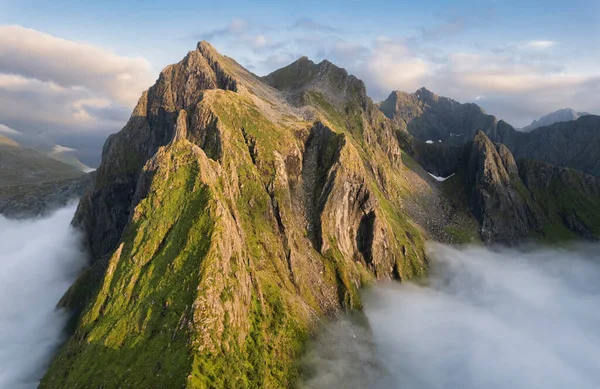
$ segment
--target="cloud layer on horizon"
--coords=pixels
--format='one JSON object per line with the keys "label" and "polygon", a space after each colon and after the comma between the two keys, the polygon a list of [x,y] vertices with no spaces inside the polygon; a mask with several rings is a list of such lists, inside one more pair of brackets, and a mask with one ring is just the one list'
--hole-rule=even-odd
{"label": "cloud layer on horizon", "polygon": [[[594,71],[586,73],[574,70],[559,41],[539,38],[490,46],[473,44],[459,47],[453,44],[473,22],[460,17],[452,16],[433,25],[416,28],[413,35],[401,37],[374,36],[367,31],[349,30],[317,20],[302,18],[284,22],[277,26],[269,26],[238,18],[221,28],[189,36],[186,40],[207,39],[225,54],[234,58],[254,72],[261,75],[286,65],[305,54],[315,60],[328,59],[365,81],[370,96],[376,101],[384,99],[393,90],[414,91],[423,86],[438,94],[454,98],[462,102],[476,102],[489,112],[517,126],[523,126],[549,112],[565,107],[600,114],[600,104],[596,97],[600,91],[600,72]],[[67,40],[31,29],[13,25],[0,27],[0,124],[20,133],[46,137],[98,156],[105,136],[122,128],[142,91],[150,86],[159,72],[144,58],[121,56],[106,48],[91,44]]]}
{"label": "cloud layer on horizon", "polygon": [[120,56],[109,50],[92,44],[70,41],[18,25],[0,26],[0,124],[26,135],[48,139],[58,142],[58,138],[86,137],[94,140],[94,154],[99,154],[103,140],[108,134],[118,131],[126,121],[143,90],[149,87],[156,77],[149,62],[144,59]]}
{"label": "cloud layer on horizon", "polygon": [[[523,126],[547,113],[560,108],[571,107],[577,110],[600,113],[600,104],[595,97],[600,91],[600,72],[584,73],[570,69],[570,58],[566,58],[559,41],[534,39],[489,46],[474,43],[466,46],[442,45],[463,33],[473,22],[453,16],[436,24],[418,29],[414,35],[403,37],[371,36],[365,32],[348,31],[310,19],[299,19],[286,27],[272,28],[254,25],[248,21],[237,19],[234,24],[244,28],[219,30],[219,35],[208,32],[201,36],[213,39],[216,46],[258,74],[265,74],[289,63],[304,55],[314,60],[328,59],[365,81],[370,96],[376,101],[384,99],[393,90],[412,92],[423,86],[438,94],[454,98],[463,102],[476,102],[489,112],[517,126]],[[268,44],[258,48],[247,45],[247,39],[239,38],[250,31],[260,34]]]}

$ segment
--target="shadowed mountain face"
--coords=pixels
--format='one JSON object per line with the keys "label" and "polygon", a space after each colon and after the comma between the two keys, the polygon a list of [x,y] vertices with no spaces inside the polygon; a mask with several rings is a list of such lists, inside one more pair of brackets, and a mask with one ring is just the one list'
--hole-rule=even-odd
{"label": "shadowed mountain face", "polygon": [[528,158],[519,159],[517,163],[512,153],[504,144],[492,142],[484,132],[480,130],[473,141],[461,146],[450,147],[436,144],[428,144],[406,134],[399,137],[401,147],[428,171],[436,175],[450,178],[442,183],[448,190],[446,194],[453,197],[467,197],[465,203],[479,223],[479,233],[483,241],[489,244],[498,243],[511,245],[529,238],[538,238],[552,243],[577,236],[592,240],[600,239],[600,178],[574,169],[554,166],[548,163]]}
{"label": "shadowed mountain face", "polygon": [[[54,359],[39,388],[94,387],[219,388],[223,387],[276,388],[290,387],[298,380],[298,359],[318,321],[361,306],[359,288],[378,279],[406,280],[425,274],[427,263],[423,243],[430,238],[459,243],[466,234],[490,243],[519,241],[535,233],[544,238],[549,215],[575,214],[566,230],[578,235],[591,221],[557,200],[555,209],[541,209],[529,188],[558,185],[569,177],[547,165],[548,180],[530,180],[526,189],[511,152],[476,130],[480,123],[494,122],[488,132],[498,131],[499,124],[481,112],[470,128],[471,139],[454,147],[426,143],[410,135],[397,119],[391,120],[367,97],[363,82],[327,61],[316,64],[305,58],[260,79],[203,41],[180,62],[163,69],[155,85],[143,93],[126,127],[108,139],[93,184],[82,199],[73,222],[82,229],[95,263],[71,288],[60,304],[77,312],[72,336]],[[571,177],[584,177],[580,189],[596,205],[595,181],[578,172]],[[446,99],[428,118],[427,125],[444,112],[454,112],[456,103]],[[463,118],[478,110],[475,105],[452,117],[452,131],[457,131]],[[439,175],[457,173],[442,184],[422,168]],[[534,164],[523,167],[525,178],[543,168]],[[427,95],[428,106],[437,107],[436,98]],[[599,233],[590,229],[592,240]]]}
{"label": "shadowed mountain face", "polygon": [[438,96],[423,88],[414,93],[394,92],[384,101],[378,104],[385,115],[416,138],[422,141],[454,146],[462,145],[473,140],[478,131],[484,132],[492,141],[505,144],[517,159],[528,158],[544,161],[557,166],[568,167],[596,175],[600,175],[600,116],[592,115],[583,116],[574,121],[556,123],[549,126],[541,127],[532,132],[526,133],[516,130],[507,123],[485,113],[479,106],[470,103],[462,104],[452,99]]}
{"label": "shadowed mountain face", "polygon": [[38,215],[59,206],[65,205],[67,201],[80,196],[90,182],[90,178],[82,172],[71,166],[30,149],[24,148],[17,143],[0,135],[0,213],[10,217],[21,217]]}
{"label": "shadowed mountain face", "polygon": [[590,114],[586,112],[578,112],[572,109],[568,108],[563,108],[543,116],[539,119],[534,121],[529,125],[521,129],[521,131],[526,132],[530,132],[540,127],[548,126],[558,122],[564,122],[576,120],[580,117],[585,116]]}
{"label": "shadowed mountain face", "polygon": [[493,132],[498,125],[498,121],[494,116],[486,114],[484,110],[472,103],[462,104],[450,98],[438,96],[425,88],[422,88],[412,94],[396,91],[392,92],[388,98],[378,105],[385,115],[418,139],[451,145],[460,145],[472,141],[479,130],[488,134]]}

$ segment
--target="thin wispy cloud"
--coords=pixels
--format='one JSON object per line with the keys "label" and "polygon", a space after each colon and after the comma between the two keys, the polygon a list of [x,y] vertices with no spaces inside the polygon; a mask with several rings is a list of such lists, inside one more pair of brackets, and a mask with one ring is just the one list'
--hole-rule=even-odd
{"label": "thin wispy cloud", "polygon": [[557,45],[557,42],[553,41],[545,40],[533,40],[519,46],[521,48],[525,49],[529,49],[542,50],[551,48]]}
{"label": "thin wispy cloud", "polygon": [[234,19],[231,23],[224,28],[212,30],[193,36],[197,40],[206,40],[214,43],[225,42],[230,45],[241,47],[248,47],[257,52],[262,52],[275,49],[281,46],[281,43],[276,41],[266,33],[273,31],[269,28],[264,26],[251,23],[243,19]]}
{"label": "thin wispy cloud", "polygon": [[466,20],[461,17],[453,17],[442,22],[429,26],[425,27],[421,27],[420,31],[418,35],[412,38],[417,41],[426,40],[437,40],[446,39],[455,35],[465,30],[466,26]]}
{"label": "thin wispy cloud", "polygon": [[310,31],[311,32],[315,32],[332,33],[338,32],[342,31],[338,28],[318,22],[312,19],[307,18],[303,18],[298,20],[290,26],[290,29]]}
{"label": "thin wispy cloud", "polygon": [[216,29],[207,31],[198,36],[202,39],[210,41],[224,36],[233,35],[240,35],[247,31],[249,25],[245,20],[241,19],[234,19],[230,24],[223,28]]}

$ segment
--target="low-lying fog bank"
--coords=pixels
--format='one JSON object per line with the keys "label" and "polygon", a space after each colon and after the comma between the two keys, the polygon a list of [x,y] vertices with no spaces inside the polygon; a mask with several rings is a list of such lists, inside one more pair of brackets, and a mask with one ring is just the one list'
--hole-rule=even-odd
{"label": "low-lying fog bank", "polygon": [[597,389],[600,385],[600,245],[579,246],[570,250],[541,248],[522,251],[505,249],[493,251],[483,247],[458,248],[436,244],[428,250],[433,269],[427,285],[389,283],[364,292],[364,318],[344,319],[331,324],[325,328],[304,359],[305,378],[300,388],[377,388],[436,389],[449,388],[478,389],[507,389],[560,388]]}
{"label": "low-lying fog bank", "polygon": [[10,220],[0,216],[0,388],[13,389],[28,389],[37,387],[51,356],[62,340],[62,333],[67,317],[64,313],[55,310],[55,306],[85,264],[85,257],[79,248],[79,236],[69,225],[77,206],[70,205],[43,219]]}

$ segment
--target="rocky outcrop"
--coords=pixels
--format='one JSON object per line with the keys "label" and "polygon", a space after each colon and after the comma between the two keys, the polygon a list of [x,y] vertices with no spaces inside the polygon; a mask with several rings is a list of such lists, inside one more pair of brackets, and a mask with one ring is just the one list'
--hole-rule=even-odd
{"label": "rocky outcrop", "polygon": [[262,78],[264,82],[279,90],[286,91],[290,102],[295,105],[303,105],[307,103],[306,99],[311,99],[305,94],[309,92],[318,93],[330,104],[341,110],[345,108],[349,101],[353,100],[362,105],[368,99],[365,86],[362,81],[351,75],[344,69],[340,68],[326,60],[316,64],[306,57],[302,57],[286,67],[277,70]]}
{"label": "rocky outcrop", "polygon": [[467,166],[467,181],[471,188],[469,202],[471,210],[481,225],[481,233],[483,240],[487,243],[513,244],[528,237],[531,230],[537,230],[541,228],[542,220],[540,213],[520,179],[517,166],[512,155],[503,144],[495,145],[481,132],[474,138]]}
{"label": "rocky outcrop", "polygon": [[[440,175],[458,173],[451,184],[467,184],[465,204],[479,221],[481,234],[486,243],[513,243],[535,233],[543,234],[548,211],[538,208],[536,193],[525,186],[519,175],[530,177],[526,167],[518,167],[508,147],[493,144],[482,131],[470,143],[453,148],[428,144],[407,133],[398,122],[388,119],[367,96],[363,82],[327,61],[316,64],[305,58],[264,78],[259,78],[202,42],[180,62],[164,69],[155,85],[143,94],[126,127],[106,141],[101,165],[73,220],[83,231],[95,261],[63,298],[62,306],[76,309],[69,341],[61,348],[40,384],[41,389],[78,387],[281,388],[293,386],[298,374],[298,358],[317,322],[361,305],[359,288],[377,279],[407,279],[425,274],[427,263],[423,247],[427,234],[411,220],[412,183],[407,175],[418,176],[421,186],[437,185],[437,181],[421,170],[407,154]],[[477,222],[469,215],[464,222],[443,226],[444,218],[436,218],[437,227],[451,227],[453,235],[461,235],[457,228]],[[489,132],[501,137],[507,128],[500,122]],[[432,107],[437,97],[422,92]],[[442,215],[457,215],[461,212],[438,211]],[[576,219],[569,219],[576,230]]]}
{"label": "rocky outcrop", "polygon": [[322,114],[334,126],[347,130],[363,140],[372,147],[382,150],[387,156],[390,162],[397,167],[401,166],[401,152],[396,140],[397,132],[400,130],[384,117],[377,107],[367,95],[364,82],[351,75],[344,69],[340,68],[326,60],[316,64],[304,56],[293,63],[262,78],[266,83],[283,92],[288,102],[297,107],[316,109],[317,115]]}
{"label": "rocky outcrop", "polygon": [[427,171],[437,176],[443,177],[447,177],[456,172],[464,161],[465,153],[468,153],[470,144],[459,146],[448,146],[443,144],[427,143],[417,138],[406,132],[401,131],[397,133],[397,140],[401,148],[423,167]]}

